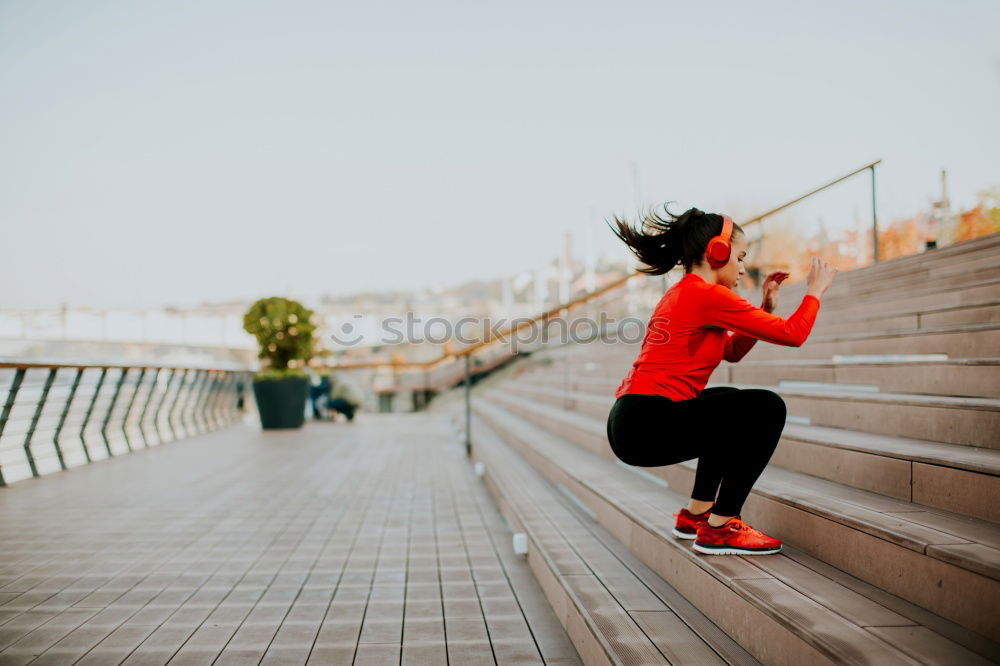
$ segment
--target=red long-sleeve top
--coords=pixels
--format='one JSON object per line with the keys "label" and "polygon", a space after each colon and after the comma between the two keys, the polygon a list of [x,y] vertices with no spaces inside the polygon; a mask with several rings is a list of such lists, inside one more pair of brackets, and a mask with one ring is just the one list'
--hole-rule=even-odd
{"label": "red long-sleeve top", "polygon": [[638,357],[616,391],[616,399],[627,394],[661,395],[675,401],[691,400],[702,391],[713,371],[723,359],[735,363],[744,357],[759,339],[779,345],[798,347],[805,342],[815,322],[820,303],[817,297],[807,294],[794,314],[787,319],[782,319],[754,306],[724,285],[710,284],[694,273],[688,273],[667,291],[657,304],[650,319]]}

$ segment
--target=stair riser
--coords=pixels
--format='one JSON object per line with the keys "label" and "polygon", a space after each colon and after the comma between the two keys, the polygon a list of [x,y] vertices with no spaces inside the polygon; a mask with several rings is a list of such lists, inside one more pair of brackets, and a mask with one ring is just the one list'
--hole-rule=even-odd
{"label": "stair riser", "polygon": [[882,392],[899,392],[937,395],[1000,398],[1000,366],[944,365],[921,363],[921,364],[880,366],[842,365],[824,368],[770,367],[756,367],[739,364],[720,365],[710,378],[709,383],[724,384],[777,385],[781,380],[878,386]]}
{"label": "stair riser", "polygon": [[[988,300],[995,300],[1000,286],[994,283],[927,293],[921,293],[924,289],[914,289],[910,296],[907,292],[884,294],[880,293],[864,297],[860,302],[857,298],[844,299],[828,298],[828,292],[821,297],[820,317],[829,316],[839,313],[845,313],[852,317],[875,316],[886,311],[895,312],[917,311],[941,307],[956,306]],[[781,294],[780,303],[774,314],[787,319],[799,306],[802,300],[802,293],[787,292]]]}
{"label": "stair riser", "polygon": [[[771,464],[893,497],[1000,523],[1000,478],[978,472],[917,462],[795,440],[789,437],[782,437]],[[564,408],[564,403],[556,398],[516,391],[512,385],[508,390],[538,402]],[[538,423],[542,427],[560,428],[565,438],[578,441],[580,437],[588,437],[587,433],[556,424]],[[602,419],[607,419],[607,411],[580,402],[575,408],[582,413]],[[610,453],[605,440],[586,439],[590,451],[606,456]],[[505,403],[505,407],[529,420],[538,420],[526,411]]]}
{"label": "stair riser", "polygon": [[995,476],[918,462],[913,462],[913,502],[941,508],[953,512],[996,522],[1000,522],[1000,484]]}
{"label": "stair riser", "polygon": [[[837,276],[827,293],[847,293],[876,288],[881,285],[890,287],[919,280],[925,282],[962,275],[971,281],[997,267],[1000,257],[1000,247],[996,246],[990,249],[966,254],[960,258],[954,257],[927,258],[925,254],[913,264],[877,267],[866,267],[845,272]],[[805,274],[792,277],[796,280],[787,286],[804,291],[807,286]]]}
{"label": "stair riser", "polygon": [[[1000,449],[1000,412],[953,408],[944,408],[887,403],[868,403],[860,401],[782,395],[789,416],[808,417],[811,425],[828,426],[870,433],[916,438],[955,444]],[[605,420],[614,402],[613,396],[608,398],[606,404],[565,398],[561,396],[535,392],[511,382],[505,390],[538,402],[576,411]]]}
{"label": "stair riser", "polygon": [[944,333],[926,333],[869,339],[823,342],[807,340],[803,346],[798,348],[758,343],[751,352],[754,360],[811,359],[821,360],[830,359],[835,355],[878,354],[947,354],[949,358],[988,358],[996,355],[996,351],[1000,346],[1000,328],[975,331],[959,331]]}
{"label": "stair riser", "polygon": [[[1000,603],[1000,586],[996,581],[833,521],[772,500],[753,491],[745,506],[747,520],[756,527],[860,578],[982,633],[1000,632],[1000,617],[985,619],[981,609],[990,605],[977,606],[978,612],[968,604],[968,589],[980,589],[966,585],[982,585],[985,600],[995,599]],[[542,429],[610,460],[615,459],[604,435],[584,431],[504,401],[497,395],[498,404]],[[693,486],[694,470],[681,464],[645,470],[666,480],[674,491],[687,495]],[[912,571],[924,572],[917,578],[928,583],[908,594],[912,584]],[[868,557],[884,557],[870,575],[865,574]],[[854,557],[854,551],[862,552],[864,556]],[[798,529],[801,521],[806,527]]]}
{"label": "stair riser", "polygon": [[769,463],[779,467],[805,473],[907,501],[911,501],[911,462],[903,460],[809,443],[782,437]]}
{"label": "stair riser", "polygon": [[561,421],[549,421],[540,416],[537,412],[523,408],[519,405],[503,401],[502,396],[492,393],[489,399],[494,400],[506,410],[528,421],[597,455],[612,460],[616,459],[608,443],[606,434],[600,435],[584,429],[576,428],[569,424]]}
{"label": "stair riser", "polygon": [[824,295],[833,300],[845,298],[852,299],[863,299],[875,294],[899,293],[929,288],[938,289],[1000,278],[1000,268],[996,267],[997,257],[990,257],[994,264],[989,267],[981,266],[975,269],[942,269],[938,271],[922,271],[907,275],[901,275],[889,280],[880,280],[873,282],[866,280],[856,280],[849,284],[837,285],[837,278]]}
{"label": "stair riser", "polygon": [[828,426],[864,432],[929,440],[961,445],[1000,449],[1000,412],[953,408],[945,408],[899,404],[868,403],[861,401],[821,398],[817,399],[793,396],[783,396],[789,416],[808,416],[812,425]]}
{"label": "stair riser", "polygon": [[601,419],[606,419],[614,402],[613,397],[605,404],[569,399],[565,399],[558,395],[543,394],[534,392],[512,383],[504,387],[507,392],[524,397],[533,401],[565,409],[576,411]]}
{"label": "stair riser", "polygon": [[[777,386],[780,381],[802,381],[835,384],[854,384],[876,386],[883,392],[921,393],[919,394],[995,398],[1000,397],[1000,365],[947,365],[928,363],[877,366],[843,365],[820,367],[774,366],[755,366],[744,363],[733,364],[723,363],[710,376],[708,385],[730,385],[737,384]],[[600,371],[583,371],[578,364],[573,367],[571,376],[601,379],[600,383],[593,381],[566,381],[563,369],[554,367],[534,375],[524,374],[525,380],[548,387],[612,397],[630,367],[609,363],[601,367]]]}
{"label": "stair riser", "polygon": [[809,335],[809,340],[814,340],[821,337],[866,332],[875,333],[889,331],[919,328],[919,315],[894,316],[868,320],[861,322],[851,319],[829,316],[828,312],[823,312],[817,319]]}
{"label": "stair riser", "polygon": [[783,436],[769,464],[904,500],[986,520],[1000,522],[1000,478],[972,471],[917,462],[801,441]]}
{"label": "stair riser", "polygon": [[1000,322],[1000,304],[987,306],[972,307],[936,313],[903,315],[872,318],[860,321],[854,316],[841,318],[823,315],[818,318],[810,334],[810,338],[855,333],[862,331],[873,333],[905,329],[930,328],[961,325]]}
{"label": "stair riser", "polygon": [[[984,613],[983,609],[1000,607],[1000,584],[991,579],[788,505],[752,493],[744,505],[742,515],[755,528],[801,549],[815,557],[872,584],[987,636],[1000,636],[1000,614]],[[691,489],[695,472],[681,466],[650,469],[669,482],[672,489]],[[976,590],[977,603],[969,604],[970,590]]]}
{"label": "stair riser", "polygon": [[983,238],[930,251],[908,257],[899,258],[870,265],[854,270],[844,276],[853,280],[866,281],[888,279],[926,268],[954,267],[968,262],[972,263],[994,258],[1000,251],[1000,241],[995,236],[991,238]]}
{"label": "stair riser", "polygon": [[961,325],[981,323],[995,323],[1000,322],[1000,305],[986,305],[982,306],[963,308],[958,310],[921,314],[919,318],[919,327],[928,328]]}
{"label": "stair riser", "polygon": [[[649,532],[528,447],[524,446],[500,423],[484,413],[479,413],[493,429],[551,483],[563,485],[595,513],[600,524],[657,574],[674,586],[682,595],[748,651],[764,664],[830,664],[835,663],[749,602],[737,592],[723,584],[674,549],[668,547],[655,535]],[[585,651],[577,642],[577,633],[566,628],[582,657]],[[560,619],[564,616],[566,605],[552,605]],[[550,592],[542,583],[548,597]]]}

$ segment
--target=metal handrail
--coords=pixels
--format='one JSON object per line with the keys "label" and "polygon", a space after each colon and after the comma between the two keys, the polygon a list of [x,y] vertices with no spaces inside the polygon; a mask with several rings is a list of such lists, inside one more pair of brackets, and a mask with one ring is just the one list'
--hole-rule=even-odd
{"label": "metal handrail", "polygon": [[[24,362],[0,361],[0,369],[14,372],[0,416],[0,447],[13,436],[24,435],[20,444],[25,470],[18,478],[33,477],[133,451],[141,444],[144,448],[215,430],[241,418],[254,370],[234,364],[203,365],[111,364]],[[70,445],[64,440],[70,415],[79,401],[84,374],[88,371],[101,371],[91,391],[81,399],[88,399],[76,432],[78,443]],[[11,416],[22,406],[31,412],[21,420],[27,423],[23,433],[9,433],[9,426],[19,420]],[[55,402],[53,393],[61,394],[57,420],[52,427],[39,428],[47,416],[57,417],[51,406]],[[29,371],[47,371],[44,380],[25,384]],[[100,444],[87,438],[92,422],[98,424]],[[72,381],[58,382],[60,370],[75,371]],[[18,397],[39,389],[34,401],[18,403]],[[0,487],[6,486],[8,477],[0,465]],[[107,384],[114,387],[111,394],[101,393]],[[46,441],[39,437],[40,431],[52,434]],[[181,372],[182,382],[175,386],[174,379]],[[118,374],[109,382],[109,373]],[[17,465],[6,461],[7,468]],[[183,381],[191,374],[191,382]]]}
{"label": "metal handrail", "polygon": [[150,364],[81,363],[49,362],[42,360],[30,362],[15,360],[7,361],[0,359],[0,369],[23,368],[29,369],[36,368],[76,369],[81,368],[134,369],[162,369],[217,370],[227,370],[236,371],[249,369],[244,365],[235,363],[229,364],[200,365],[196,364],[174,364],[170,365]]}
{"label": "metal handrail", "polygon": [[[883,161],[879,159],[849,173],[807,193],[742,223],[740,226],[745,229],[754,224],[762,222],[764,219],[828,188],[867,170],[871,170],[871,198],[873,253],[873,263],[879,263],[878,236],[878,226],[875,167]],[[763,231],[753,242],[762,244],[764,236]]]}
{"label": "metal handrail", "polygon": [[872,169],[874,174],[874,167],[882,162],[881,158],[856,170],[809,192],[788,202],[744,222],[740,222],[740,226],[744,229],[751,225],[759,222],[768,217],[805,199],[868,169]]}

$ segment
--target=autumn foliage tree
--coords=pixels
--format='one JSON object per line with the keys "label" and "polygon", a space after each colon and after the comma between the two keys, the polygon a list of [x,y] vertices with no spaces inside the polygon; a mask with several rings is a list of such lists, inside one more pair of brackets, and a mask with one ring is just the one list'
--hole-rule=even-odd
{"label": "autumn foliage tree", "polygon": [[1000,231],[1000,186],[979,193],[979,203],[974,208],[960,213],[957,218],[954,233],[954,242],[969,240]]}

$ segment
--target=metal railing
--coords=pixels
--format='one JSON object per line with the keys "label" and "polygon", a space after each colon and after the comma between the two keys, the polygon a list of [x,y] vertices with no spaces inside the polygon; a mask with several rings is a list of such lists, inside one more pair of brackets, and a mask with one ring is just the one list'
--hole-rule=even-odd
{"label": "metal railing", "polygon": [[[767,218],[831,187],[865,171],[870,170],[871,176],[871,196],[872,238],[873,244],[872,263],[879,263],[877,202],[876,195],[876,177],[875,167],[883,161],[879,159],[825,184],[809,192],[745,221],[739,223],[744,230],[755,224],[760,224]],[[758,253],[763,245],[765,236],[762,224],[762,228],[758,237],[749,242],[750,246],[756,244]]]}
{"label": "metal railing", "polygon": [[37,476],[214,430],[240,418],[253,372],[241,366],[219,367],[132,365],[102,365],[1,361],[0,380],[10,384],[0,416],[0,486],[16,480]]}

